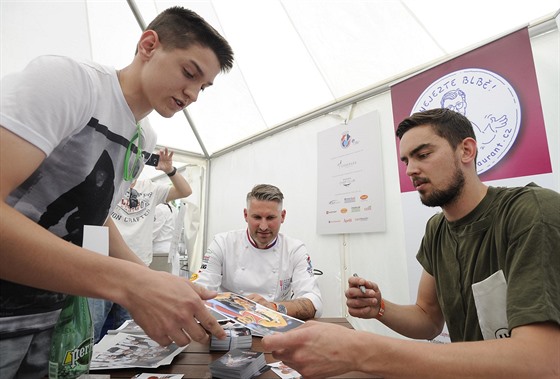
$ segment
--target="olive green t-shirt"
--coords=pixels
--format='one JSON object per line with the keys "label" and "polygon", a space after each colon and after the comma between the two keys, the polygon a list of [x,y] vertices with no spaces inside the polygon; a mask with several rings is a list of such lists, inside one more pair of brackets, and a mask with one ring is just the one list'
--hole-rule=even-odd
{"label": "olive green t-shirt", "polygon": [[499,270],[503,270],[507,285],[506,312],[510,332],[515,327],[538,322],[551,321],[560,324],[560,196],[557,192],[539,187],[532,183],[527,186],[513,188],[489,187],[487,195],[475,209],[462,219],[448,223],[441,212],[429,219],[417,257],[424,269],[435,278],[437,295],[452,342],[483,340],[471,285],[487,278]]}

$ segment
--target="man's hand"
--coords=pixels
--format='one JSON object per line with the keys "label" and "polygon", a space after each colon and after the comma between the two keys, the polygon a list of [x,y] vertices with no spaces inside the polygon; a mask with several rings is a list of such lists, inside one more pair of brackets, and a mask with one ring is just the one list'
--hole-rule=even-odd
{"label": "man's hand", "polygon": [[205,306],[204,301],[215,297],[217,293],[196,285],[185,279],[165,272],[152,270],[148,268],[143,268],[144,275],[138,278],[139,280],[129,287],[132,291],[126,296],[127,301],[122,304],[131,314],[134,319],[150,337],[161,345],[166,346],[173,342],[180,346],[185,346],[193,340],[203,343],[208,340],[208,332],[219,338],[225,338],[225,332]]}
{"label": "man's hand", "polygon": [[337,325],[313,321],[307,321],[304,325],[285,333],[280,333],[263,337],[262,344],[265,351],[271,351],[274,358],[280,360],[290,367],[296,370],[306,378],[323,378],[337,375],[349,371],[353,371],[355,362],[353,360],[357,358],[355,345],[352,338],[356,331]]}
{"label": "man's hand", "polygon": [[159,151],[159,156],[160,156],[158,164],[155,168],[157,169],[155,170],[160,170],[167,174],[172,172],[173,170],[173,152],[168,150],[167,146],[166,148],[163,149]]}
{"label": "man's hand", "polygon": [[[306,298],[301,298],[288,301],[282,301],[282,305],[286,307],[288,316],[297,318],[301,320],[306,320],[311,319],[315,316],[316,310],[311,300]],[[274,302],[269,302],[261,296],[257,294],[251,294],[245,297],[257,303],[273,310],[278,311],[277,306]]]}
{"label": "man's hand", "polygon": [[273,302],[269,302],[264,298],[261,296],[257,294],[249,294],[251,295],[247,295],[246,298],[255,302],[268,308],[276,310],[276,307],[274,303]]}
{"label": "man's hand", "polygon": [[[368,319],[369,318],[374,318],[378,315],[382,297],[381,293],[377,284],[362,278],[352,276],[348,279],[349,287],[345,292],[345,295],[347,299],[346,303],[348,308],[348,311],[351,316]],[[360,286],[364,286],[366,288],[365,293],[361,291]]]}

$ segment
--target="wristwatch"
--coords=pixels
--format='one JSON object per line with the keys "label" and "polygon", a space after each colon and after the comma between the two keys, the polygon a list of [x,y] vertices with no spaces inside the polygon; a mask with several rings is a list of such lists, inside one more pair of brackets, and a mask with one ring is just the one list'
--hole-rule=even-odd
{"label": "wristwatch", "polygon": [[287,315],[287,308],[283,305],[279,303],[274,303],[276,306],[277,313],[278,312]]}

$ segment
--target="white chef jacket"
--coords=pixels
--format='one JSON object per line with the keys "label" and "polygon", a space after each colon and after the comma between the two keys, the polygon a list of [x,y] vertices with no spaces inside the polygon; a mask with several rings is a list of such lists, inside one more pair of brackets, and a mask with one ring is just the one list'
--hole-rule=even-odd
{"label": "white chef jacket", "polygon": [[246,228],[219,234],[215,236],[203,259],[199,272],[193,276],[192,281],[209,289],[221,292],[232,292],[242,295],[256,293],[270,302],[306,298],[311,300],[316,310],[315,318],[320,317],[322,313],[322,297],[313,270],[310,257],[305,246],[302,242],[279,233],[276,243],[268,249],[258,249],[250,243]]}

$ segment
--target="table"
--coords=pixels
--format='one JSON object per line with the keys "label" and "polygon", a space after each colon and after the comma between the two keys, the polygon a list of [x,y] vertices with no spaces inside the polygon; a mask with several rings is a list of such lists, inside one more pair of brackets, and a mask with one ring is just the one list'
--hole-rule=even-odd
{"label": "table", "polygon": [[[131,379],[134,375],[145,372],[165,374],[164,373],[184,374],[184,378],[210,379],[211,375],[208,365],[226,353],[225,351],[209,352],[209,344],[203,344],[192,341],[185,350],[175,357],[171,365],[162,366],[156,369],[140,368],[92,371],[90,374],[104,375],[108,378],[124,378]],[[332,323],[352,328],[351,324],[344,318],[322,318],[315,320],[318,321]],[[379,378],[368,374],[356,372],[350,372],[333,378]],[[256,351],[263,351],[261,344],[261,338],[254,336],[251,350]],[[280,379],[271,369],[258,377],[260,379]],[[265,353],[267,363],[276,362],[271,353]]]}

